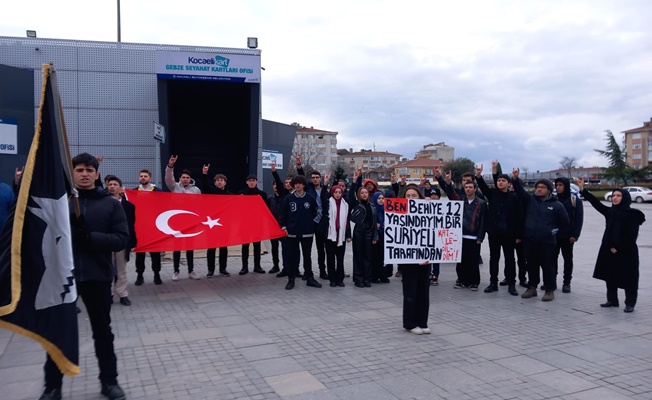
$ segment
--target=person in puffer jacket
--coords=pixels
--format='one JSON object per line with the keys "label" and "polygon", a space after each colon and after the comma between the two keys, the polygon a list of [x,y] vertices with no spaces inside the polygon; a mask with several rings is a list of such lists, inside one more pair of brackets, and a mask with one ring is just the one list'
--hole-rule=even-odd
{"label": "person in puffer jacket", "polygon": [[[349,207],[351,210],[350,219],[355,225],[352,235],[353,247],[353,279],[355,286],[360,288],[367,287],[371,287],[371,267],[373,246],[378,240],[377,218],[375,207],[370,200],[370,195],[366,187],[358,187],[356,183],[349,194]],[[359,170],[354,173],[354,182],[359,182]]]}
{"label": "person in puffer jacket", "polygon": [[[175,182],[174,177],[174,166],[179,156],[172,155],[169,160],[168,164],[165,171],[165,182],[169,190],[174,193],[197,194],[202,194],[199,188],[195,186],[194,180],[192,180],[190,171],[184,169],[181,173],[179,182]],[[199,275],[194,272],[194,254],[193,250],[187,250],[186,255],[189,278],[196,280],[200,279]],[[173,267],[174,269],[172,281],[179,281],[179,269],[181,253],[180,251],[173,251]]]}

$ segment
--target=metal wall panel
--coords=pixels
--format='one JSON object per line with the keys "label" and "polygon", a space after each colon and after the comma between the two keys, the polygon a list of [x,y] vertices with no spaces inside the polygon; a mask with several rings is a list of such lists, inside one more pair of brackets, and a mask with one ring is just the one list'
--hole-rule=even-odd
{"label": "metal wall panel", "polygon": [[79,101],[82,108],[113,109],[158,110],[156,74],[113,73],[107,72],[91,72],[79,71]]}
{"label": "metal wall panel", "polygon": [[85,47],[79,49],[79,69],[83,71],[103,71],[116,72],[139,73],[151,74],[154,70],[155,62],[155,52],[152,48],[148,50],[140,49],[125,48],[112,46],[110,47]]}
{"label": "metal wall panel", "polygon": [[153,121],[158,119],[158,110],[112,110],[90,109],[79,109],[79,129],[80,143],[90,145],[107,145],[111,146],[120,145],[146,146],[154,143],[153,134]]}

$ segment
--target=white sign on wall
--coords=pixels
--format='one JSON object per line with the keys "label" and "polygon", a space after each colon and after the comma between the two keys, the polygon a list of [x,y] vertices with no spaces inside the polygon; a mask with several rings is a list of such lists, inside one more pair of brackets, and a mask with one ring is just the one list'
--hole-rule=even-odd
{"label": "white sign on wall", "polygon": [[161,124],[154,122],[154,136],[153,136],[155,140],[161,143],[165,143],[165,128]]}
{"label": "white sign on wall", "polygon": [[156,51],[156,73],[158,78],[167,79],[181,79],[212,80],[255,83],[261,82],[261,64],[260,55],[221,54],[213,53]]}
{"label": "white sign on wall", "polygon": [[463,201],[425,200],[420,200],[400,198],[386,198],[384,205],[385,216],[384,241],[385,263],[418,263],[426,261],[435,263],[439,262],[456,263],[461,261],[462,251],[462,225]]}
{"label": "white sign on wall", "polygon": [[276,168],[281,171],[284,167],[283,162],[283,155],[280,151],[270,150],[262,149],[262,169],[271,169],[271,163],[276,161]]}
{"label": "white sign on wall", "polygon": [[17,154],[17,120],[12,118],[0,117],[0,154]]}

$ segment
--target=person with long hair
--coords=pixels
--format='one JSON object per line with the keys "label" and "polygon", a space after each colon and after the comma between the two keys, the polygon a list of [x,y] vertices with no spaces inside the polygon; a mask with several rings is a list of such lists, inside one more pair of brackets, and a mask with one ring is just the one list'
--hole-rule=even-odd
{"label": "person with long hair", "polygon": [[[403,327],[411,333],[419,335],[432,333],[428,326],[429,301],[430,275],[430,262],[422,262],[424,263],[406,264],[399,264],[402,272],[403,304]],[[417,185],[411,184],[407,184],[402,197],[409,199],[425,199]]]}
{"label": "person with long hair", "polygon": [[351,210],[350,219],[355,225],[352,233],[353,249],[353,277],[354,285],[360,288],[367,287],[371,287],[371,266],[373,250],[373,245],[377,243],[378,239],[377,220],[375,206],[371,203],[369,191],[366,187],[357,185],[360,169],[354,173],[354,182],[356,182],[349,194],[349,206]]}
{"label": "person with long hair", "polygon": [[580,189],[581,194],[592,204],[595,209],[605,217],[606,224],[594,271],[593,277],[605,281],[607,290],[607,300],[601,307],[619,307],[618,288],[625,289],[625,313],[633,313],[637,298],[639,275],[639,261],[638,248],[636,242],[639,231],[639,227],[645,220],[644,214],[639,210],[631,208],[631,196],[627,190],[615,189],[612,193],[612,207],[606,206],[589,191],[585,189],[583,180],[576,179],[576,183]]}
{"label": "person with long hair", "polygon": [[351,241],[351,232],[348,219],[349,213],[349,207],[347,203],[343,198],[344,190],[340,185],[334,185],[330,191],[329,205],[328,232],[325,244],[327,271],[330,283],[330,287],[344,287],[344,256],[346,248],[346,243]]}

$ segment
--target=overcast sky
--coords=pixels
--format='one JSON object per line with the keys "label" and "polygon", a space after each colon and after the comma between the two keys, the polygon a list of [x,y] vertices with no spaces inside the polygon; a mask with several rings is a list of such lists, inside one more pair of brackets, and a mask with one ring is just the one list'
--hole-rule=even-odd
{"label": "overcast sky", "polygon": [[[592,150],[604,148],[604,129],[618,132],[637,127],[652,117],[652,0],[525,1],[491,0],[458,1],[332,0],[325,2],[287,0],[277,1],[216,1],[122,0],[122,42],[198,45],[244,48],[248,36],[258,37],[262,58],[263,118],[288,124],[294,122],[338,133],[338,148],[372,148],[398,153],[410,159],[425,144],[443,141],[455,148],[455,157],[467,157],[487,168],[492,159],[500,160],[504,168],[527,167],[530,171],[556,169],[562,156],[575,157],[581,166],[605,166],[607,162]],[[36,30],[39,37],[110,41],[117,40],[117,1],[33,0],[3,2],[0,36],[24,36],[26,28]]]}

